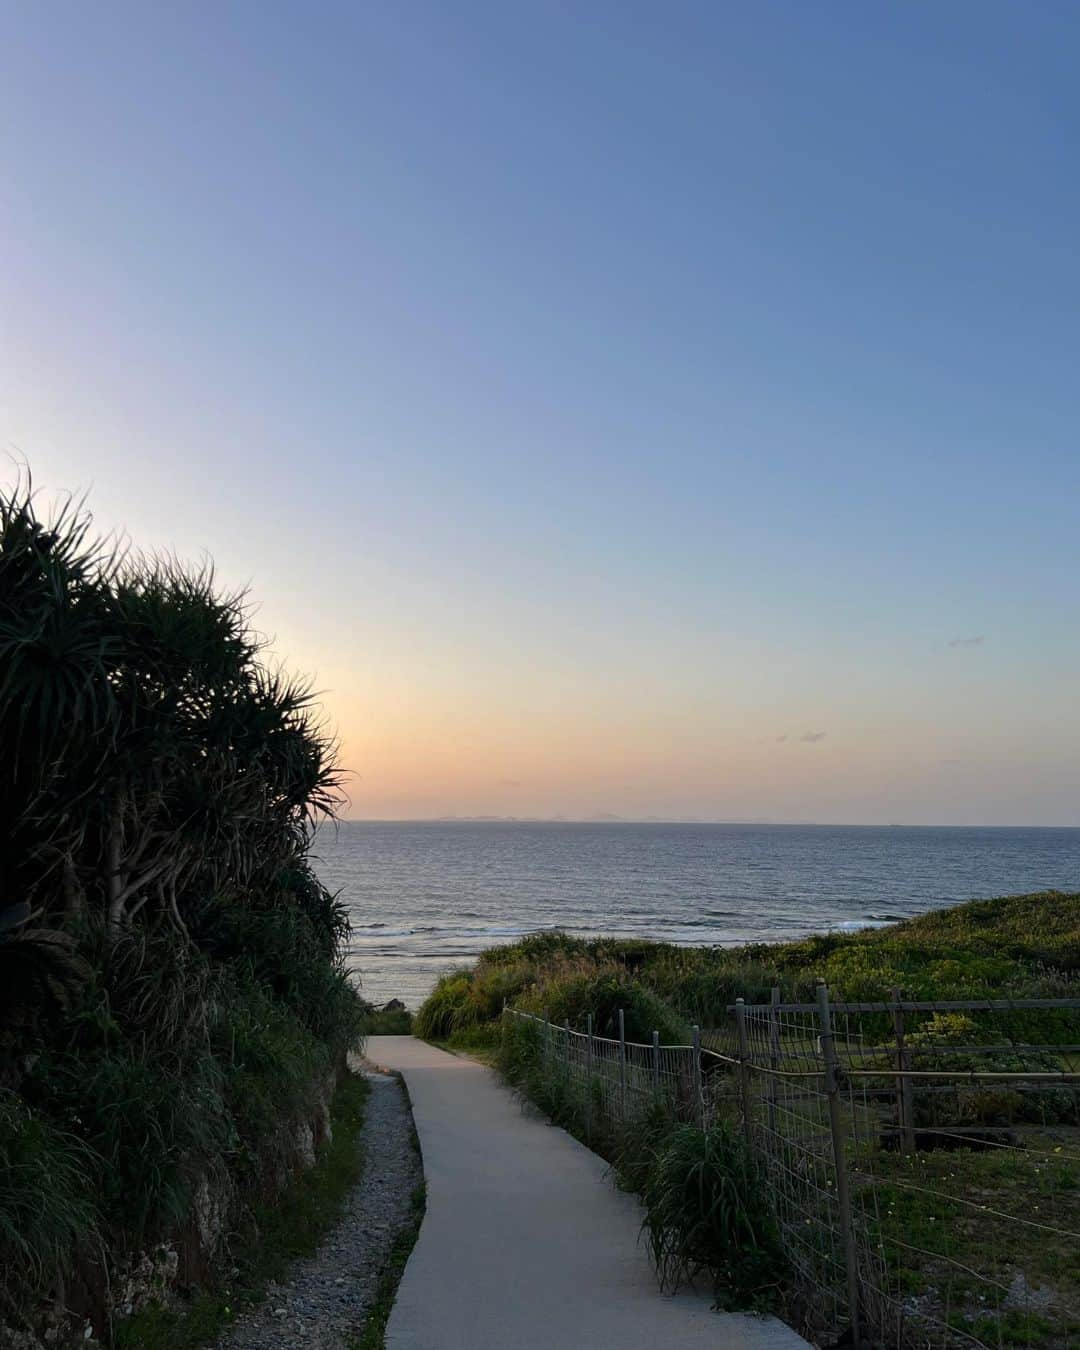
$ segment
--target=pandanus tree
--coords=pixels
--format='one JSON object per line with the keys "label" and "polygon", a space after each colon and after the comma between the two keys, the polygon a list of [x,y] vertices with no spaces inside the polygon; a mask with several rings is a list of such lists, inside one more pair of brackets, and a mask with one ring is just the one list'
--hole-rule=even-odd
{"label": "pandanus tree", "polygon": [[262,1148],[277,1169],[281,1122],[309,1111],[363,1029],[363,1004],[345,966],[346,912],[308,863],[314,826],[337,806],[340,775],[308,687],[269,666],[243,595],[221,591],[209,566],[187,567],[168,557],[142,557],[93,539],[86,511],[72,502],[42,520],[28,479],[0,492],[0,1174],[0,1341],[10,1312],[36,1297],[90,1250],[129,1254],[178,1231],[190,1218],[196,1179],[230,1173],[254,1185]]}
{"label": "pandanus tree", "polygon": [[319,890],[307,869],[306,854],[314,822],[333,813],[340,793],[333,743],[316,720],[310,688],[264,666],[243,595],[219,592],[211,567],[187,568],[170,558],[132,556],[92,540],[85,511],[69,503],[47,525],[39,519],[28,479],[0,499],[0,916],[1,952],[26,957],[32,932],[43,965],[69,949],[78,924],[97,926],[113,944],[129,933],[167,927],[187,942],[191,918],[217,897],[256,906],[281,891],[282,878],[292,877],[301,905]]}

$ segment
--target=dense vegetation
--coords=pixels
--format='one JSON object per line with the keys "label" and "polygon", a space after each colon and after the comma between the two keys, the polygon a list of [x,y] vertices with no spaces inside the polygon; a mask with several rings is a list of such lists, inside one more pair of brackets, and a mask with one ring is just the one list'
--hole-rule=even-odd
{"label": "dense vegetation", "polygon": [[[474,967],[444,976],[416,1016],[417,1034],[473,1045],[493,1036],[504,1003],[583,1029],[586,1013],[594,1013],[597,1035],[611,1035],[619,1006],[625,1009],[627,1038],[646,1042],[655,1027],[665,1043],[685,1042],[691,1022],[706,1028],[724,1024],[727,1009],[740,995],[750,1002],[768,1002],[772,986],[779,986],[786,1001],[813,1000],[818,980],[825,980],[835,998],[864,1001],[888,999],[897,987],[911,1000],[1074,996],[1080,983],[1080,895],[1049,893],[967,903],[882,928],[850,933],[829,933],[781,944],[753,944],[736,948],[683,948],[666,944],[603,938],[583,939],[560,933],[541,933],[482,953]],[[1075,1032],[1071,1017],[1058,1036],[1044,1024],[1041,1033],[1060,1041]]]}
{"label": "dense vegetation", "polygon": [[221,595],[210,569],[115,552],[91,537],[87,515],[69,504],[46,526],[25,483],[0,500],[0,1323],[25,1324],[45,1295],[77,1304],[71,1283],[104,1285],[129,1254],[170,1238],[192,1221],[193,1197],[209,1180],[225,1194],[265,1189],[281,1124],[310,1110],[361,1033],[362,1005],[343,968],[346,915],[310,869],[307,852],[314,822],[333,813],[339,790],[332,743],[317,722],[309,689],[266,665],[241,595]]}

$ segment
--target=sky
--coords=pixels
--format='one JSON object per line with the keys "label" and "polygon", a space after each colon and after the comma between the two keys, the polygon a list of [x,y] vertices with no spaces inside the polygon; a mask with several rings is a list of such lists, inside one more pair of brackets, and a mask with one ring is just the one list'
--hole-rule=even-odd
{"label": "sky", "polygon": [[0,486],[28,464],[43,495],[86,490],[99,528],[192,558],[211,556],[225,585],[249,584],[276,654],[313,678],[340,737],[354,818],[495,814],[967,824],[1080,825],[1080,444],[1080,171],[1080,7],[1070,3],[555,3],[133,3],[0,3]]}

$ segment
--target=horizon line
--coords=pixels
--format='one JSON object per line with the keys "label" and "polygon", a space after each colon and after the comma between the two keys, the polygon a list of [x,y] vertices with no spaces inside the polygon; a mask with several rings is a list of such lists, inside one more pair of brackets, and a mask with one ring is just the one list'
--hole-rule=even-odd
{"label": "horizon line", "polygon": [[1073,824],[1052,824],[1033,822],[996,824],[935,822],[868,822],[797,820],[774,820],[763,818],[723,818],[707,819],[691,817],[621,817],[612,815],[592,816],[518,816],[486,815],[468,815],[341,817],[333,818],[335,824],[528,824],[551,825],[676,825],[731,826],[770,828],[873,829],[951,829],[1006,830],[1034,829],[1057,830],[1080,830],[1080,822]]}

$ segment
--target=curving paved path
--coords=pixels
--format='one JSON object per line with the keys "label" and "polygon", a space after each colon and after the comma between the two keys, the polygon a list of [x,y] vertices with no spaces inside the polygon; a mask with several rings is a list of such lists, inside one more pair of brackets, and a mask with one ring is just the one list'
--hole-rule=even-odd
{"label": "curving paved path", "polygon": [[805,1350],[806,1343],[780,1321],[712,1312],[706,1295],[660,1296],[645,1250],[637,1244],[641,1212],[636,1200],[614,1188],[602,1160],[566,1133],[525,1112],[490,1070],[472,1060],[445,1053],[409,1036],[369,1038],[366,1053],[374,1064],[402,1071],[411,1096],[428,1187],[426,1216],[402,1280],[387,1329],[386,1350]]}

